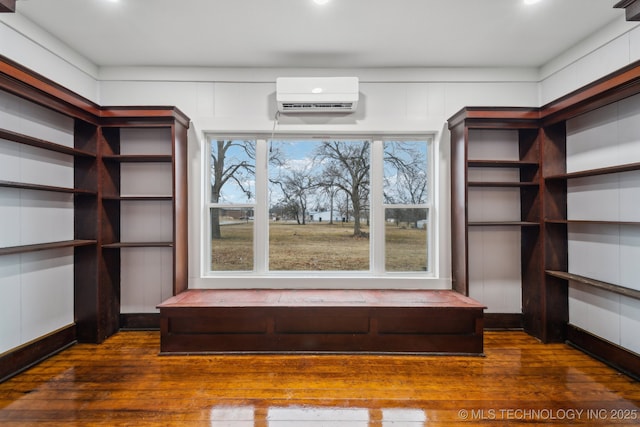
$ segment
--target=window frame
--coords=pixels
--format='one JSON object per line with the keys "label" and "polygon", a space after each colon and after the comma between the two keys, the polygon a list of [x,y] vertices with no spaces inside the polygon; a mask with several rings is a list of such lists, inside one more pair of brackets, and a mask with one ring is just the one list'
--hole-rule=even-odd
{"label": "window frame", "polygon": [[[434,251],[437,246],[437,232],[439,228],[436,215],[437,197],[436,191],[438,184],[433,180],[436,175],[434,157],[436,135],[432,132],[416,134],[377,133],[365,134],[322,133],[321,137],[316,134],[279,133],[276,138],[261,133],[249,134],[232,134],[221,132],[206,132],[204,142],[205,147],[202,165],[203,177],[200,244],[201,250],[201,278],[214,278],[240,279],[252,277],[259,278],[307,278],[311,275],[315,278],[397,278],[401,277],[423,279],[437,278],[437,256]],[[365,140],[370,142],[370,211],[369,270],[348,271],[296,271],[268,270],[269,242],[268,149],[271,139],[276,140],[316,140],[320,141],[329,139],[344,140]],[[211,141],[218,139],[242,139],[255,141],[255,204],[212,204],[210,198]],[[383,195],[384,185],[384,141],[425,141],[427,145],[427,203],[418,205],[385,204]],[[237,271],[233,270],[215,271],[211,269],[211,256],[212,246],[210,241],[211,229],[210,212],[213,207],[231,207],[254,208],[253,236],[254,258],[254,270]],[[385,238],[384,229],[386,208],[423,208],[427,210],[427,271],[385,271]]]}

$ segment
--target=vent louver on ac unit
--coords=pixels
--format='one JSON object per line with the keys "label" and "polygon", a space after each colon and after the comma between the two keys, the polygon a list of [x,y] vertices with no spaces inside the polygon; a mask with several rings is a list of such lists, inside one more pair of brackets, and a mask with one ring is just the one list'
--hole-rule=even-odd
{"label": "vent louver on ac unit", "polygon": [[325,113],[334,113],[339,112],[348,113],[356,110],[359,94],[358,87],[358,79],[354,77],[335,77],[333,78],[278,78],[276,82],[278,110],[284,113],[316,112]]}
{"label": "vent louver on ac unit", "polygon": [[349,103],[282,103],[282,112],[293,111],[353,111],[353,103],[351,102]]}

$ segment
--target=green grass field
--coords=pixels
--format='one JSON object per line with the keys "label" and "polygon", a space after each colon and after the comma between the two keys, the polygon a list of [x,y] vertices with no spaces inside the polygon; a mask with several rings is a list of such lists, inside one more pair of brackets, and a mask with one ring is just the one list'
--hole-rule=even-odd
{"label": "green grass field", "polygon": [[[312,223],[305,225],[272,221],[270,225],[269,248],[269,270],[277,271],[369,271],[369,238],[353,238],[353,224]],[[221,229],[222,239],[212,240],[212,271],[253,271],[253,223],[237,224],[223,225]],[[389,224],[386,229],[386,271],[424,271],[427,264],[426,239],[426,231],[412,228],[404,228]],[[370,231],[364,226],[363,231]]]}

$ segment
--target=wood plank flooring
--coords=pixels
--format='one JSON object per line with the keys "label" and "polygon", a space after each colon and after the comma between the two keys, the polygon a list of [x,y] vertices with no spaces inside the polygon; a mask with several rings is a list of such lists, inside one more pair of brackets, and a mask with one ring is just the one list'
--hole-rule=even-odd
{"label": "wood plank flooring", "polygon": [[221,426],[242,427],[255,426],[286,427],[347,426],[352,427],[391,426],[398,427],[478,425],[638,425],[640,421],[640,383],[563,344],[544,345],[522,332],[485,332],[485,357],[441,356],[241,355],[158,356],[160,336],[159,332],[121,332],[100,345],[76,345],[0,385],[0,426]]}

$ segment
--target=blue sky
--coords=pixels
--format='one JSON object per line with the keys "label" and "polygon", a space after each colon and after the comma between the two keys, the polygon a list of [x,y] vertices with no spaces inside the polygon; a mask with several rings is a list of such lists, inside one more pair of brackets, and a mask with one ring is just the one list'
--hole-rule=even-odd
{"label": "blue sky", "polygon": [[[321,140],[317,139],[307,140],[273,140],[271,143],[274,150],[278,149],[282,152],[283,157],[286,161],[283,169],[287,170],[296,169],[303,169],[312,163],[315,150]],[[248,204],[255,203],[255,181],[253,177],[246,177],[243,181],[245,187],[250,189],[252,197],[248,199],[246,194],[241,189],[234,181],[230,180],[226,183],[222,190],[221,202],[232,204]],[[232,147],[227,154],[227,165],[235,162],[244,160],[255,165],[255,160],[248,157],[245,151],[240,147]],[[385,178],[393,182],[396,172],[385,164]],[[418,148],[426,160],[427,153],[427,145],[423,141],[419,141],[423,143],[413,145]],[[271,199],[275,201],[280,198],[279,190],[271,188]],[[270,166],[269,173],[271,177],[277,176],[279,172],[278,168]],[[215,144],[212,140],[212,150],[215,150]],[[244,141],[237,140],[238,145]]]}

